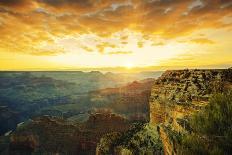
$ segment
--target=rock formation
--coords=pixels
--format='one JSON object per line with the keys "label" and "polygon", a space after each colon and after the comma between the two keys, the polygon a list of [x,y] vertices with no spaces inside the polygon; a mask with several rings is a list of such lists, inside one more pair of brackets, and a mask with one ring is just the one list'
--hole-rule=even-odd
{"label": "rock formation", "polygon": [[155,127],[147,123],[137,123],[133,125],[132,126],[128,131],[121,133],[114,132],[103,136],[98,144],[96,151],[97,155],[113,154],[116,155],[143,155],[147,154],[162,155],[162,144],[159,136],[157,131]]}
{"label": "rock formation", "polygon": [[152,88],[150,100],[150,123],[158,127],[159,132],[162,140],[165,154],[169,155],[173,154],[177,154],[178,138],[182,132],[190,131],[188,121],[189,117],[195,112],[198,111],[207,104],[211,95],[215,93],[222,92],[227,90],[232,89],[232,69],[219,69],[217,70],[183,70],[167,71],[159,78],[155,82]]}
{"label": "rock formation", "polygon": [[[105,154],[127,155],[136,154],[162,154],[163,152],[167,155],[173,155],[178,154],[178,149],[180,146],[180,138],[182,134],[192,132],[189,123],[189,118],[196,112],[201,110],[209,102],[209,98],[214,94],[223,92],[232,89],[232,69],[202,70],[187,70],[182,70],[166,71],[161,77],[154,81],[153,86],[145,86],[135,82],[123,89],[105,89],[98,92],[92,92],[92,95],[112,96],[122,90],[126,97],[129,96],[135,100],[140,98],[141,102],[147,103],[146,100],[142,100],[139,94],[150,87],[151,93],[149,105],[150,111],[150,123],[139,123],[133,127],[128,120],[118,114],[114,114],[110,111],[106,110],[97,111],[94,113],[90,113],[89,119],[86,122],[74,124],[59,118],[47,116],[36,118],[19,126],[15,132],[10,135],[10,142],[9,153],[27,154],[32,152],[36,153],[69,154],[93,154],[97,153],[98,155]],[[124,104],[128,104],[128,102],[121,102]],[[143,97],[148,95],[147,92]],[[133,89],[133,93],[129,92]],[[148,106],[146,103],[144,106]]]}
{"label": "rock formation", "polygon": [[103,135],[114,131],[119,132],[123,132],[129,129],[129,123],[123,118],[115,114],[92,114],[87,122],[79,124],[74,124],[65,120],[56,117],[52,117],[46,116],[36,118],[25,124],[17,129],[10,137],[10,145],[9,150],[11,154],[17,154],[21,155],[34,153],[43,154],[72,154],[70,155],[79,154],[83,154],[90,155],[95,154],[97,143]]}

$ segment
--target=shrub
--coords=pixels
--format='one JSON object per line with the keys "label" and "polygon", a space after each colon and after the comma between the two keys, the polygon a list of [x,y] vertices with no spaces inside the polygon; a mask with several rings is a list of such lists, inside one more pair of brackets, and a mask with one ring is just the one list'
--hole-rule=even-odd
{"label": "shrub", "polygon": [[190,125],[193,132],[189,135],[183,136],[182,143],[182,154],[230,154],[232,151],[232,91],[227,93],[219,94],[214,95],[210,100],[208,105],[201,111],[194,115],[190,121]]}

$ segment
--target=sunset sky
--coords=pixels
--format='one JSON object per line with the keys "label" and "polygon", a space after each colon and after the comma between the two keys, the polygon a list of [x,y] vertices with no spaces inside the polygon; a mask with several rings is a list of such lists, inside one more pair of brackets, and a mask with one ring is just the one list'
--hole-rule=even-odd
{"label": "sunset sky", "polygon": [[105,69],[119,70],[124,68],[128,70],[160,70],[172,68],[226,68],[232,65],[232,0],[0,0],[0,70],[73,70],[98,69],[107,68]]}

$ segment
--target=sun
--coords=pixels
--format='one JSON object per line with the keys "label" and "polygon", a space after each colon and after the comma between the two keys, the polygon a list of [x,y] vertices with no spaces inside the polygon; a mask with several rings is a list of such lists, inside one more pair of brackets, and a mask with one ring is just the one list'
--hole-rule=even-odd
{"label": "sun", "polygon": [[132,69],[134,67],[133,63],[129,62],[125,63],[124,67],[128,69]]}

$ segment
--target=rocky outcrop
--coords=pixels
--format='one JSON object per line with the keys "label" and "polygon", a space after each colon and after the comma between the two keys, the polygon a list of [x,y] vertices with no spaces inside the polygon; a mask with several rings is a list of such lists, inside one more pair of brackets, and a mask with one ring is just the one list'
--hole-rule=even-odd
{"label": "rocky outcrop", "polygon": [[211,95],[215,93],[221,92],[232,89],[232,69],[222,69],[220,70],[184,70],[166,71],[160,78],[156,80],[152,88],[150,100],[150,123],[154,125],[158,125],[159,132],[164,146],[164,150],[165,154],[176,154],[180,134],[190,130],[188,122],[189,117],[194,113],[199,110],[207,104]]}
{"label": "rocky outcrop", "polygon": [[64,120],[60,118],[47,116],[39,117],[32,120],[17,128],[17,129],[10,137],[10,145],[9,149],[11,154],[17,154],[21,155],[33,153],[44,154],[68,154],[72,155],[77,154],[83,154],[90,155],[95,154],[97,143],[103,135],[112,132],[123,132],[129,129],[129,123],[125,119],[120,116],[113,114],[92,114],[87,122],[83,123],[77,124]]}
{"label": "rocky outcrop", "polygon": [[101,138],[99,143],[97,147],[97,151],[96,151],[98,155],[112,154],[117,155],[142,155],[149,154],[162,155],[163,153],[162,148],[162,144],[158,133],[155,127],[149,124],[145,123],[137,123],[132,126],[128,131],[121,133],[111,133],[106,135]]}
{"label": "rocky outcrop", "polygon": [[89,129],[98,131],[102,133],[108,133],[114,131],[126,131],[128,128],[129,124],[125,118],[120,115],[112,113],[97,113],[95,114],[90,114],[89,119],[86,121],[85,126],[86,129]]}

